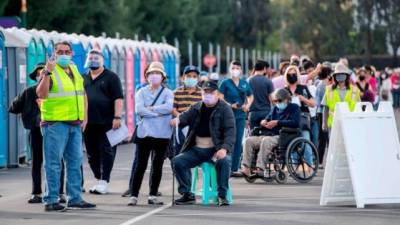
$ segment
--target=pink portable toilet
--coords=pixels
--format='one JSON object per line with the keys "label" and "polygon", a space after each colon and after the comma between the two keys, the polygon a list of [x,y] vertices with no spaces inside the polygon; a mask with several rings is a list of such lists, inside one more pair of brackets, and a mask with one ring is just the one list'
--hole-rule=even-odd
{"label": "pink portable toilet", "polygon": [[147,81],[146,80],[144,74],[145,70],[147,67],[147,56],[146,51],[143,47],[141,48],[140,49],[140,57],[141,61],[140,66],[140,83],[143,84]]}
{"label": "pink portable toilet", "polygon": [[135,105],[134,98],[135,91],[134,78],[134,61],[133,52],[131,48],[132,47],[126,47],[126,64],[125,62],[126,70],[126,90],[125,94],[126,100],[126,114],[127,126],[130,134],[129,138],[130,140],[132,133],[133,135],[135,124],[135,120],[134,103]]}
{"label": "pink portable toilet", "polygon": [[152,53],[152,57],[153,61],[156,61],[161,62],[161,58],[159,53],[158,53],[157,49],[153,48]]}

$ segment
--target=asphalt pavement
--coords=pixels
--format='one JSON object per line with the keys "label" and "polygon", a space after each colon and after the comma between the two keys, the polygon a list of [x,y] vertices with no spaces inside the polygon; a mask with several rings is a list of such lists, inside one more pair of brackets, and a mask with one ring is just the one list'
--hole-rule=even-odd
{"label": "asphalt pavement", "polygon": [[[0,225],[128,225],[133,224],[156,225],[178,225],[182,224],[201,225],[225,224],[236,225],[244,224],[249,225],[293,225],[333,224],[370,225],[376,224],[395,225],[400,224],[400,205],[378,205],[368,206],[364,209],[358,209],[354,206],[347,206],[325,207],[319,205],[323,171],[319,172],[318,177],[308,184],[299,184],[289,178],[287,184],[266,183],[260,179],[251,185],[241,178],[231,178],[231,184],[233,191],[234,204],[230,207],[204,206],[199,203],[191,206],[171,206],[172,184],[172,173],[168,161],[165,162],[163,177],[160,189],[165,206],[147,206],[148,180],[149,170],[146,173],[139,199],[139,205],[135,207],[127,206],[128,198],[122,198],[120,194],[127,189],[133,153],[133,145],[124,145],[119,146],[111,181],[109,194],[101,196],[84,193],[82,198],[99,206],[94,210],[69,210],[63,213],[56,212],[46,213],[42,204],[28,205],[27,201],[30,196],[31,186],[30,169],[28,165],[15,169],[4,169],[0,170],[0,200]],[[85,185],[87,191],[95,181],[86,160],[84,165]]]}

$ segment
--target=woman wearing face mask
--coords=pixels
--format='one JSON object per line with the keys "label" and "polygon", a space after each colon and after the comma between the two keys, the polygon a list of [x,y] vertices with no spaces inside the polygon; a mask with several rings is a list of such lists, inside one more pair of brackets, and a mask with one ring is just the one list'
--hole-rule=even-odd
{"label": "woman wearing face mask", "polygon": [[173,102],[173,95],[172,91],[162,85],[163,82],[166,78],[166,76],[163,64],[159,62],[152,62],[149,66],[145,76],[149,85],[142,88],[135,94],[135,108],[140,120],[138,123],[136,134],[136,148],[138,160],[134,173],[131,188],[131,197],[128,205],[134,206],[137,205],[139,193],[145,171],[147,167],[149,157],[152,152],[152,165],[150,181],[150,191],[148,200],[148,204],[155,205],[161,205],[164,203],[156,197],[162,176],[162,170],[164,161],[164,157],[168,146],[169,140],[172,134],[172,129],[169,123],[172,118]]}
{"label": "woman wearing face mask", "polygon": [[357,88],[361,91],[360,92],[361,101],[365,102],[369,102],[374,103],[375,99],[375,97],[370,87],[370,85],[366,79],[366,73],[365,69],[361,68],[361,69],[357,71],[358,79],[356,83]]}
{"label": "woman wearing face mask", "polygon": [[332,74],[334,82],[330,87],[326,87],[325,95],[322,101],[321,105],[324,106],[323,117],[322,130],[331,130],[333,123],[333,118],[336,104],[339,102],[347,102],[349,106],[350,111],[353,111],[357,102],[360,100],[360,92],[357,88],[350,84],[350,77],[351,71],[344,65],[339,63],[335,67],[334,73]]}
{"label": "woman wearing face mask", "polygon": [[84,132],[84,138],[89,164],[97,181],[94,187],[90,189],[90,193],[97,194],[106,194],[108,191],[108,185],[110,181],[110,176],[116,154],[117,146],[111,147],[106,135],[107,130],[120,128],[121,122],[121,118],[123,103],[123,92],[121,82],[117,74],[103,67],[104,61],[102,53],[98,50],[93,50],[89,52],[86,65],[90,70],[88,74],[84,78],[84,85],[88,100],[88,123]]}
{"label": "woman wearing face mask", "polygon": [[246,115],[253,101],[253,97],[251,89],[249,83],[243,79],[241,79],[242,71],[241,63],[237,61],[233,61],[230,66],[230,75],[228,79],[224,80],[221,84],[219,88],[222,98],[231,106],[235,116],[236,128],[236,141],[234,150],[232,154],[231,176],[235,177],[239,177],[243,174],[238,171],[240,165],[240,161],[242,153],[242,142],[246,121]]}
{"label": "woman wearing face mask", "polygon": [[[289,66],[286,71],[284,75],[286,83],[286,90],[288,90],[292,97],[292,103],[296,104],[300,107],[301,113],[301,119],[300,128],[302,131],[302,136],[308,140],[312,139],[311,138],[311,126],[310,122],[311,120],[310,111],[309,107],[315,107],[315,101],[307,86],[299,84],[300,72],[297,66]],[[307,147],[305,151],[305,155],[307,162],[311,163],[313,161],[312,156],[312,152],[311,148]]]}

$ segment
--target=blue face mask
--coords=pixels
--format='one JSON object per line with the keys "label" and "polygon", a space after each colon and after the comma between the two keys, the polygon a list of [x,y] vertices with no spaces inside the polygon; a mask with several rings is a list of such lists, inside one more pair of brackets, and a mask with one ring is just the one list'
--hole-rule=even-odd
{"label": "blue face mask", "polygon": [[191,88],[195,87],[198,83],[198,79],[194,78],[186,78],[184,81],[185,86]]}
{"label": "blue face mask", "polygon": [[281,111],[286,109],[287,105],[287,103],[283,102],[279,102],[281,103],[277,103],[276,106],[280,111],[281,109]]}
{"label": "blue face mask", "polygon": [[98,61],[92,60],[94,61],[89,61],[88,63],[88,67],[92,70],[96,70],[100,68],[102,66],[100,62]]}
{"label": "blue face mask", "polygon": [[69,55],[58,55],[56,61],[56,63],[60,66],[64,68],[68,66],[70,64],[71,60],[71,56]]}

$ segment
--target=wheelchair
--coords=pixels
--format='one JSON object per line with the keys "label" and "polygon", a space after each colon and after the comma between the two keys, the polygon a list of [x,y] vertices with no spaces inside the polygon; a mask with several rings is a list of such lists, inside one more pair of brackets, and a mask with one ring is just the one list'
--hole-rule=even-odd
{"label": "wheelchair", "polygon": [[[272,149],[272,152],[268,154],[265,163],[265,167],[263,173],[254,173],[250,176],[245,176],[245,180],[250,183],[254,183],[257,179],[261,179],[268,183],[275,181],[280,184],[286,183],[289,176],[299,183],[308,183],[317,175],[319,163],[318,157],[318,151],[313,143],[302,136],[301,129],[289,128],[283,128],[280,130],[279,137],[278,146]],[[254,156],[250,169],[252,171],[256,170],[256,158]],[[255,153],[257,154],[259,148]],[[253,135],[258,135],[253,133]]]}

